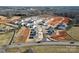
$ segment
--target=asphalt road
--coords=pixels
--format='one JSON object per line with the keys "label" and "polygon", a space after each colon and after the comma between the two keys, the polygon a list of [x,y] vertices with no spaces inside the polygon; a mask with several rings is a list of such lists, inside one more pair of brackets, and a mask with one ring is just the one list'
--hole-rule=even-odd
{"label": "asphalt road", "polygon": [[46,46],[44,45],[49,46],[52,45],[50,46],[56,45],[63,46],[61,45],[66,46],[79,46],[79,42],[43,42],[39,43],[24,43],[16,44],[8,45],[7,48],[13,48],[18,47],[31,46]]}

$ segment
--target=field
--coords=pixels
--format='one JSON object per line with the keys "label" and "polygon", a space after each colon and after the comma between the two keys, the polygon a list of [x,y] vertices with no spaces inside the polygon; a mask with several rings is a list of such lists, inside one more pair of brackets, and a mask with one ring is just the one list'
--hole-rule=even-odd
{"label": "field", "polygon": [[79,40],[79,27],[73,27],[68,31],[67,31],[72,38],[73,36],[73,39],[78,40]]}
{"label": "field", "polygon": [[7,45],[9,42],[12,36],[13,32],[9,32],[11,33],[0,34],[0,46],[3,45]]}

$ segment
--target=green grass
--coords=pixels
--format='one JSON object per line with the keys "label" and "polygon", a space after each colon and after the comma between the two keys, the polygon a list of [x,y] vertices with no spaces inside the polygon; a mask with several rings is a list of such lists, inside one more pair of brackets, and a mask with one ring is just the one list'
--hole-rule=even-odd
{"label": "green grass", "polygon": [[68,31],[66,32],[70,33],[68,34],[72,36],[70,37],[72,37],[76,40],[79,40],[79,27],[73,27]]}
{"label": "green grass", "polygon": [[11,38],[13,33],[11,31],[10,33],[0,34],[0,46],[3,45],[4,45],[8,44]]}

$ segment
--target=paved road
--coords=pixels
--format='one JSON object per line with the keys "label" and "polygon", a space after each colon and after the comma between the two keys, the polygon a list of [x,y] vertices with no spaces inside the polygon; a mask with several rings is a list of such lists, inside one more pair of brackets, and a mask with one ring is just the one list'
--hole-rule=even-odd
{"label": "paved road", "polygon": [[47,46],[52,45],[52,46],[55,45],[59,45],[63,46],[61,45],[68,46],[66,45],[71,46],[79,46],[79,42],[73,42],[75,43],[71,42],[42,42],[40,43],[24,43],[16,44],[8,45],[7,48],[12,48],[17,47],[30,46],[43,46],[47,45],[45,46],[49,45]]}

